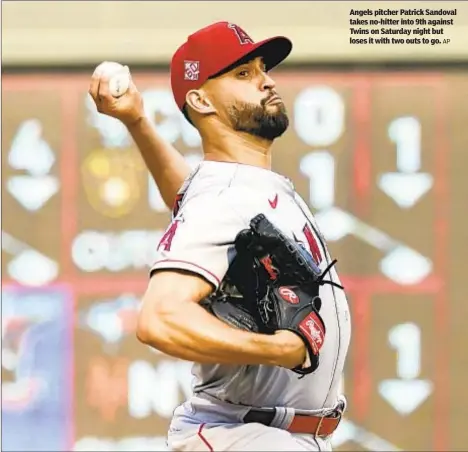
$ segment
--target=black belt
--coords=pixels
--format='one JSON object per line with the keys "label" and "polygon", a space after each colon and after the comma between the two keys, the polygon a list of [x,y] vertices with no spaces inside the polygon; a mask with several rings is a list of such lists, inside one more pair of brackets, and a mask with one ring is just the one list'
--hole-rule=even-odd
{"label": "black belt", "polygon": [[[300,415],[298,414],[294,415],[293,419],[290,425],[286,430],[292,433],[307,434],[311,434],[315,436],[323,437],[331,435],[337,428],[341,420],[342,414],[338,409],[335,413],[329,416]],[[270,427],[276,414],[276,408],[268,408],[260,409],[252,408],[243,418],[244,423],[259,423]]]}

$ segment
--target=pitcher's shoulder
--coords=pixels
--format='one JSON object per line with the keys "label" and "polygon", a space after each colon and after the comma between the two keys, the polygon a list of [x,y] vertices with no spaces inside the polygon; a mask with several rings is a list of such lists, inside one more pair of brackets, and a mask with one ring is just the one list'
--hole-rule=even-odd
{"label": "pitcher's shoulder", "polygon": [[223,197],[233,210],[243,217],[246,222],[249,223],[251,218],[261,213],[266,214],[271,210],[268,200],[268,193],[260,191],[248,186],[240,187],[242,186],[232,186],[225,189],[222,194]]}

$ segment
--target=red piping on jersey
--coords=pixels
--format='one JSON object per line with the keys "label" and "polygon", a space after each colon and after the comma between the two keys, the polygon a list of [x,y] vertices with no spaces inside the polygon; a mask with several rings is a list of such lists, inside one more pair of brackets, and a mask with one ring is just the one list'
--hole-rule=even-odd
{"label": "red piping on jersey", "polygon": [[208,449],[210,452],[214,452],[214,450],[210,443],[207,440],[203,434],[202,431],[206,424],[204,423],[200,425],[197,435],[201,440],[208,448]]}
{"label": "red piping on jersey", "polygon": [[211,276],[215,279],[218,285],[221,283],[220,279],[213,273],[206,269],[198,265],[188,261],[171,259],[166,259],[156,262],[153,266],[153,268],[160,264],[161,263],[166,263],[168,262],[188,264],[197,268],[205,272]]}

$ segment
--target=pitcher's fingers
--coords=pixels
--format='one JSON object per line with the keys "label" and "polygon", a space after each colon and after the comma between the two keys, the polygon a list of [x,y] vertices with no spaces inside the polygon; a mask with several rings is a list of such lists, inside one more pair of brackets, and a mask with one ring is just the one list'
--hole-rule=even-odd
{"label": "pitcher's fingers", "polygon": [[111,99],[113,98],[111,94],[110,95],[109,82],[109,77],[104,76],[100,76],[100,81],[98,95],[100,98]]}
{"label": "pitcher's fingers", "polygon": [[93,74],[91,78],[90,86],[88,91],[94,101],[98,101],[100,78],[97,74]]}

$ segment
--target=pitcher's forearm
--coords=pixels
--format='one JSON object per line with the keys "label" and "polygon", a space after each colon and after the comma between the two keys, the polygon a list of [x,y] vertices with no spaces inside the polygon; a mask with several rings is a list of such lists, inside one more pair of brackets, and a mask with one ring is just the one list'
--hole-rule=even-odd
{"label": "pitcher's forearm", "polygon": [[155,313],[141,311],[139,324],[138,336],[141,341],[167,354],[182,359],[202,363],[210,363],[240,365],[273,365],[292,368],[304,361],[305,349],[301,340],[292,333],[286,331],[282,336],[257,334],[232,328],[219,320],[195,303],[189,302],[183,306],[169,311]]}
{"label": "pitcher's forearm", "polygon": [[169,143],[159,136],[150,120],[146,117],[142,117],[131,125],[126,125],[144,160],[146,165],[157,185],[160,191],[165,204],[170,208],[172,208],[177,193],[183,182],[190,173],[191,169],[182,155]]}

